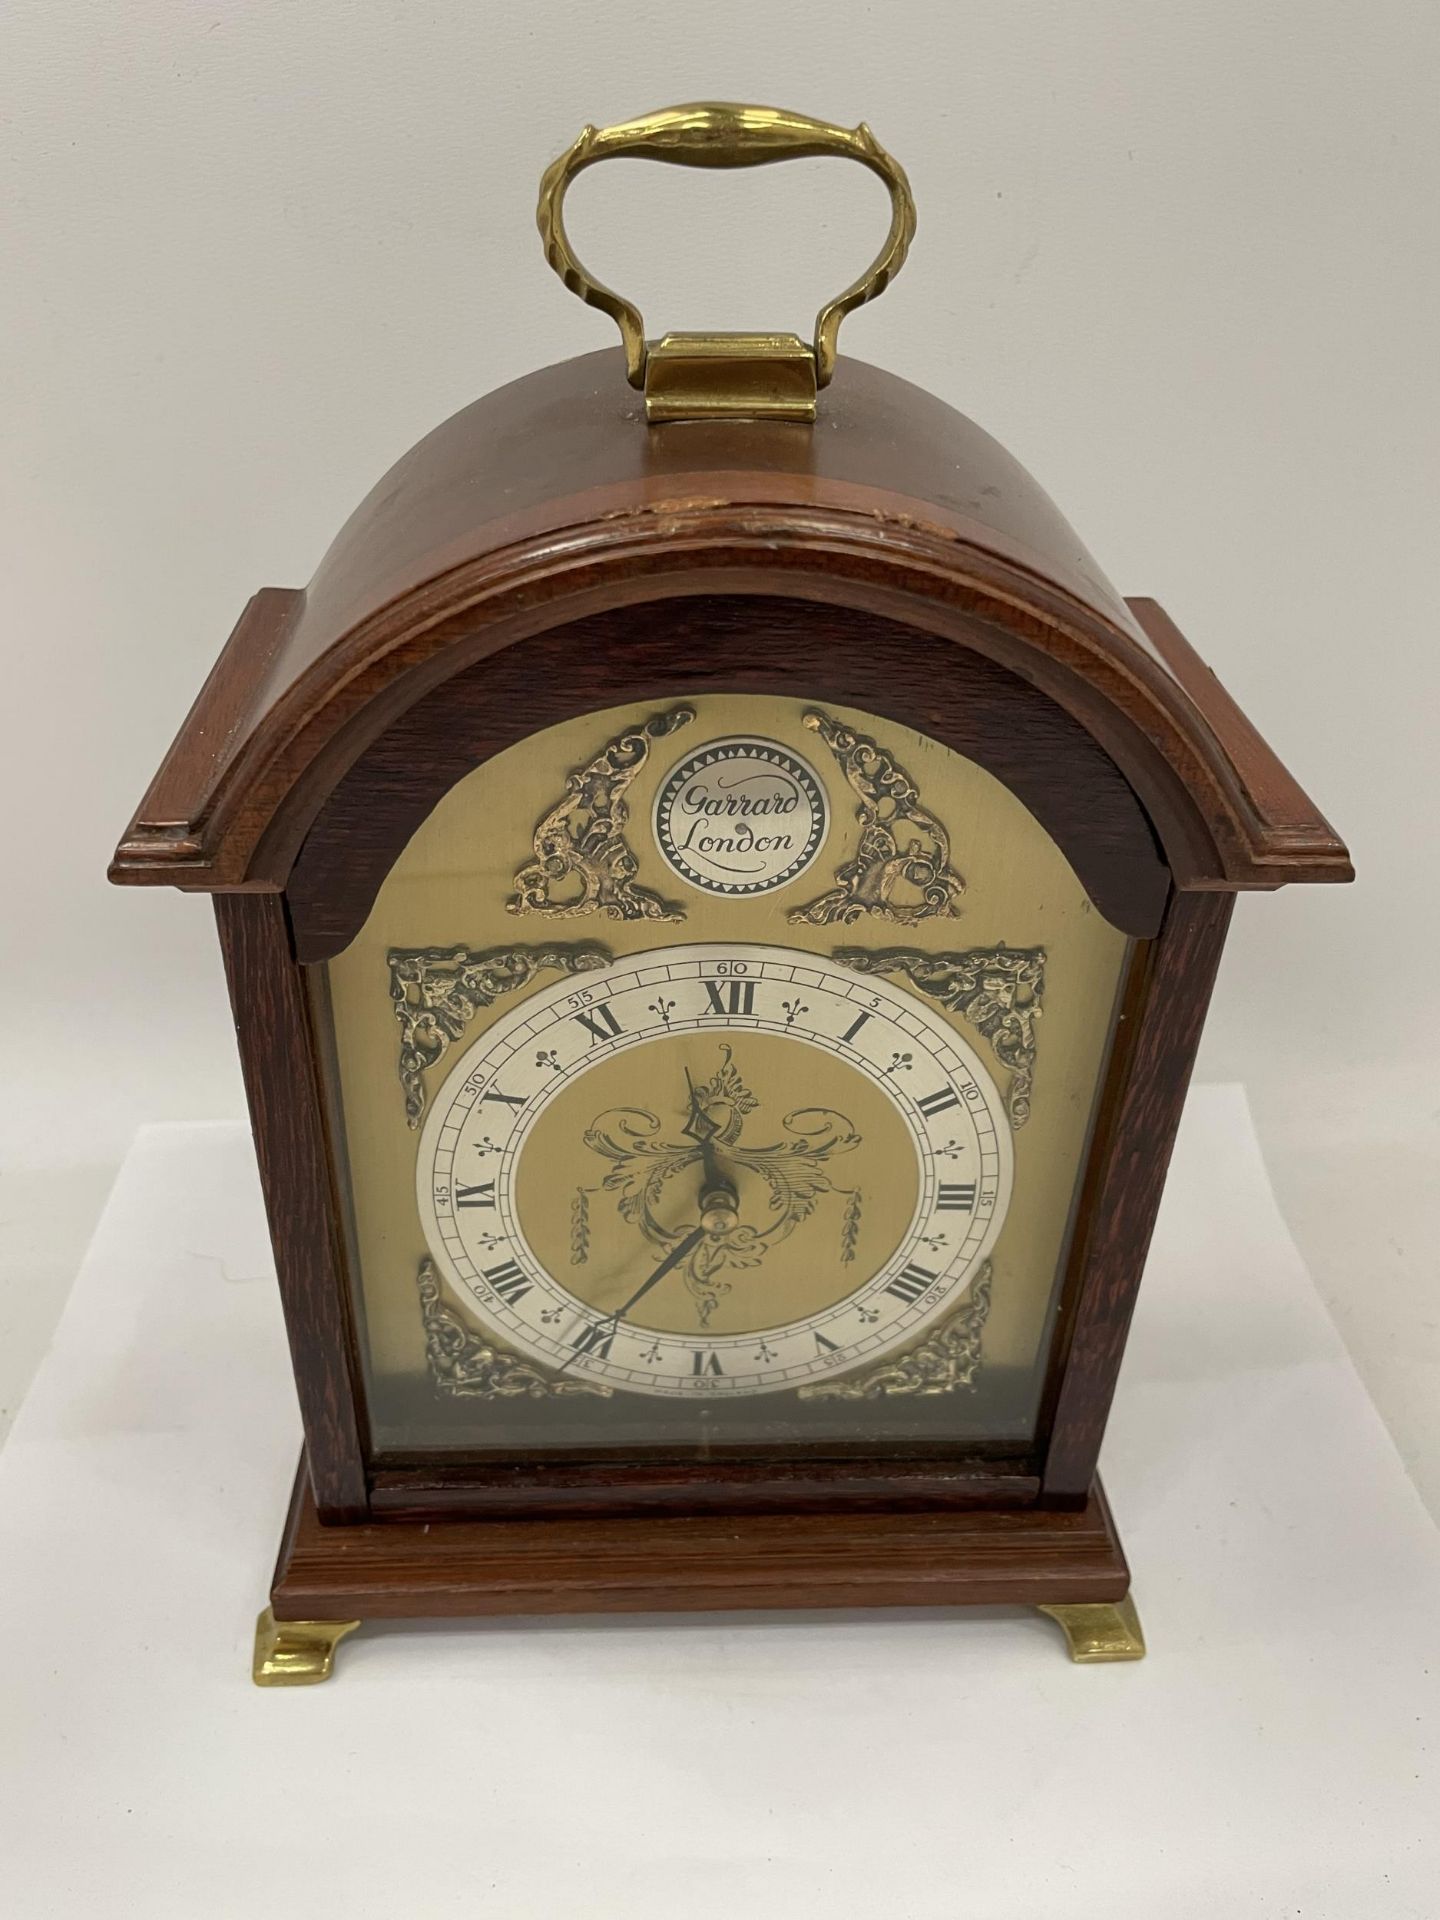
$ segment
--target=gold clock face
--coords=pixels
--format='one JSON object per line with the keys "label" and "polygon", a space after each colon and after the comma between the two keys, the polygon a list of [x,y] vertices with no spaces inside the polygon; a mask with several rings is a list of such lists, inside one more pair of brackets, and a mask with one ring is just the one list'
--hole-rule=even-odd
{"label": "gold clock face", "polygon": [[434,1102],[417,1154],[417,1202],[428,1242],[445,1275],[507,1342],[546,1367],[639,1394],[721,1398],[780,1391],[880,1360],[954,1309],[1001,1230],[1012,1184],[1010,1128],[1000,1094],[976,1054],[940,1015],[893,988],[796,949],[736,945],[658,948],[537,993],[465,1052]]}
{"label": "gold clock face", "polygon": [[372,1439],[382,1457],[530,1454],[823,1444],[1022,1443],[1033,1433],[1080,1176],[1131,942],[1101,917],[1047,833],[1002,783],[957,753],[893,720],[795,697],[712,694],[578,715],[481,764],[437,803],[390,872],[359,935],[314,975],[318,1012],[332,1036],[334,1101]]}

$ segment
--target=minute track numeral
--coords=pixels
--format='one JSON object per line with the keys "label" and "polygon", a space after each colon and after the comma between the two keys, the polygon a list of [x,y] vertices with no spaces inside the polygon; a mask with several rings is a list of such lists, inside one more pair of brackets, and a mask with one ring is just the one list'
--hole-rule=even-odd
{"label": "minute track numeral", "polygon": [[721,983],[710,980],[704,980],[707,998],[705,1013],[733,1016],[748,1016],[753,1014],[755,987],[755,981],[734,979]]}
{"label": "minute track numeral", "polygon": [[591,1036],[591,1045],[600,1044],[620,1036],[622,1028],[611,1007],[604,1002],[592,1008],[577,1013],[572,1016]]}
{"label": "minute track numeral", "polygon": [[912,1263],[904,1268],[901,1273],[887,1284],[885,1291],[901,1300],[908,1305],[916,1302],[925,1294],[938,1278],[936,1273]]}
{"label": "minute track numeral", "polygon": [[491,1269],[483,1270],[484,1278],[496,1294],[509,1305],[513,1305],[526,1296],[532,1289],[532,1283],[515,1261],[511,1260]]}
{"label": "minute track numeral", "polygon": [[935,1207],[940,1210],[953,1210],[974,1211],[978,1185],[974,1183],[940,1183]]}

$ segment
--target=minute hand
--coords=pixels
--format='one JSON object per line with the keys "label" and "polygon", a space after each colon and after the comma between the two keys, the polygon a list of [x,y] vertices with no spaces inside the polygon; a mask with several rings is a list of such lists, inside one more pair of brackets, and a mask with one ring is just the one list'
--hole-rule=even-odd
{"label": "minute hand", "polygon": [[[650,1290],[689,1255],[705,1236],[705,1228],[697,1227],[671,1250],[660,1264],[628,1300],[619,1308],[596,1324],[600,1327],[608,1325],[613,1329],[617,1328],[620,1321]],[[563,1372],[579,1354],[571,1353],[557,1371]]]}
{"label": "minute hand", "polygon": [[608,1318],[618,1322],[661,1280],[692,1252],[707,1235],[704,1226],[698,1226],[674,1247],[656,1269],[626,1302]]}

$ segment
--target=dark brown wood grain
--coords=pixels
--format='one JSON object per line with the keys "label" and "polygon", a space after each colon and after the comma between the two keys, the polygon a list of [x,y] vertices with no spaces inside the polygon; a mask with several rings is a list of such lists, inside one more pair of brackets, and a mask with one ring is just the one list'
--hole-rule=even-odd
{"label": "dark brown wood grain", "polygon": [[1095,1130],[1073,1253],[1077,1282],[1068,1294],[1052,1350],[1052,1391],[1042,1488],[1046,1500],[1081,1500],[1093,1477],[1184,1102],[1234,902],[1228,894],[1175,894],[1159,938],[1146,949],[1143,972],[1133,980],[1112,1054],[1104,1107]]}
{"label": "dark brown wood grain", "polygon": [[719,1517],[554,1518],[547,1520],[388,1520],[341,1528],[320,1526],[301,1471],[272,1586],[271,1605],[277,1619],[347,1619],[773,1608],[837,1608],[1116,1601],[1129,1590],[1129,1572],[1099,1483],[1079,1510],[963,1510],[923,1513],[748,1514]]}
{"label": "dark brown wood grain", "polygon": [[291,872],[287,890],[298,956],[307,962],[329,957],[355,937],[390,866],[443,793],[479,763],[545,725],[618,703],[638,707],[716,690],[764,692],[844,705],[899,719],[981,764],[1015,792],[1061,847],[1095,904],[1115,925],[1140,938],[1156,932],[1171,883],[1146,815],[1118,769],[1078,724],[1034,687],[984,658],[888,620],[843,609],[753,596],[669,601],[590,618],[507,649],[449,680],[403,714],[355,761],[321,809]]}
{"label": "dark brown wood grain", "polygon": [[197,789],[209,791],[244,743],[247,725],[266,687],[272,684],[305,596],[296,590],[264,588],[254,593],[203,685],[152,782],[147,801],[153,855],[162,874],[173,867],[177,883],[204,854],[207,824],[193,803]]}
{"label": "dark brown wood grain", "polygon": [[368,1503],[360,1386],[348,1310],[333,1162],[322,1116],[317,1040],[300,970],[293,959],[283,901],[272,895],[217,895],[216,914],[316,1501],[327,1523],[364,1517]]}
{"label": "dark brown wood grain", "polygon": [[[1288,841],[1299,847],[1309,842],[1316,812],[1307,795],[1163,608],[1151,598],[1134,598],[1127,603],[1151,645],[1206,718],[1233,762],[1246,768],[1247,800],[1256,810],[1256,832],[1263,816],[1265,835],[1279,855]],[[1347,864],[1335,877],[1346,880],[1354,877]]]}
{"label": "dark brown wood grain", "polygon": [[1039,1492],[1040,1479],[1027,1460],[999,1458],[961,1466],[897,1457],[863,1460],[814,1458],[787,1447],[768,1460],[636,1463],[608,1458],[581,1463],[518,1459],[515,1464],[379,1469],[372,1476],[370,1510],[378,1517],[426,1518],[460,1515],[638,1514],[663,1510],[703,1513],[942,1510],[980,1506],[1003,1507],[1033,1504]]}
{"label": "dark brown wood grain", "polygon": [[1226,724],[1223,695],[1202,676],[1182,677],[1098,571],[1039,488],[992,440],[936,399],[878,370],[843,361],[816,429],[760,422],[644,428],[613,353],[553,366],[471,406],[409,453],[354,514],[305,593],[277,596],[260,616],[242,622],[117,850],[111,876],[122,882],[278,889],[325,799],[367,744],[434,687],[494,651],[613,607],[702,594],[763,594],[873,612],[984,655],[1042,690],[1093,736],[1140,796],[1180,887],[1237,888],[1350,877],[1345,850],[1314,806],[1288,792],[1272,818],[1275,759],[1251,736]]}

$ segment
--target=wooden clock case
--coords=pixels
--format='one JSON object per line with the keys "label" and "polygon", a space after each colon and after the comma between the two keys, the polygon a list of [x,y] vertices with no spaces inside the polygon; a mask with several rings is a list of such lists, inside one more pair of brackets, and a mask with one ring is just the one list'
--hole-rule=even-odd
{"label": "wooden clock case", "polygon": [[[1118,598],[1044,494],[995,442],[941,402],[889,373],[842,361],[814,426],[754,420],[649,427],[613,349],[552,366],[480,400],[421,441],[378,485],[342,530],[307,590],[261,590],[247,607],[115,854],[113,880],[214,893],[304,1426],[305,1450],[271,1596],[276,1620],[332,1628],[374,1616],[1022,1602],[1058,1607],[1084,1654],[1083,1612],[1124,1601],[1129,1574],[1096,1473],[1097,1457],[1202,1023],[1237,891],[1352,877],[1342,843],[1155,602]],[[1080,1192],[1036,1443],[1019,1457],[857,1464],[852,1460],[477,1469],[388,1467],[371,1450],[318,1034],[303,971],[349,942],[411,833],[458,778],[534,730],[588,710],[710,691],[785,692],[894,717],[976,760],[1013,790],[1060,845],[1096,906],[1136,942]],[[296,1678],[317,1677],[297,1625],[289,1642]]]}

